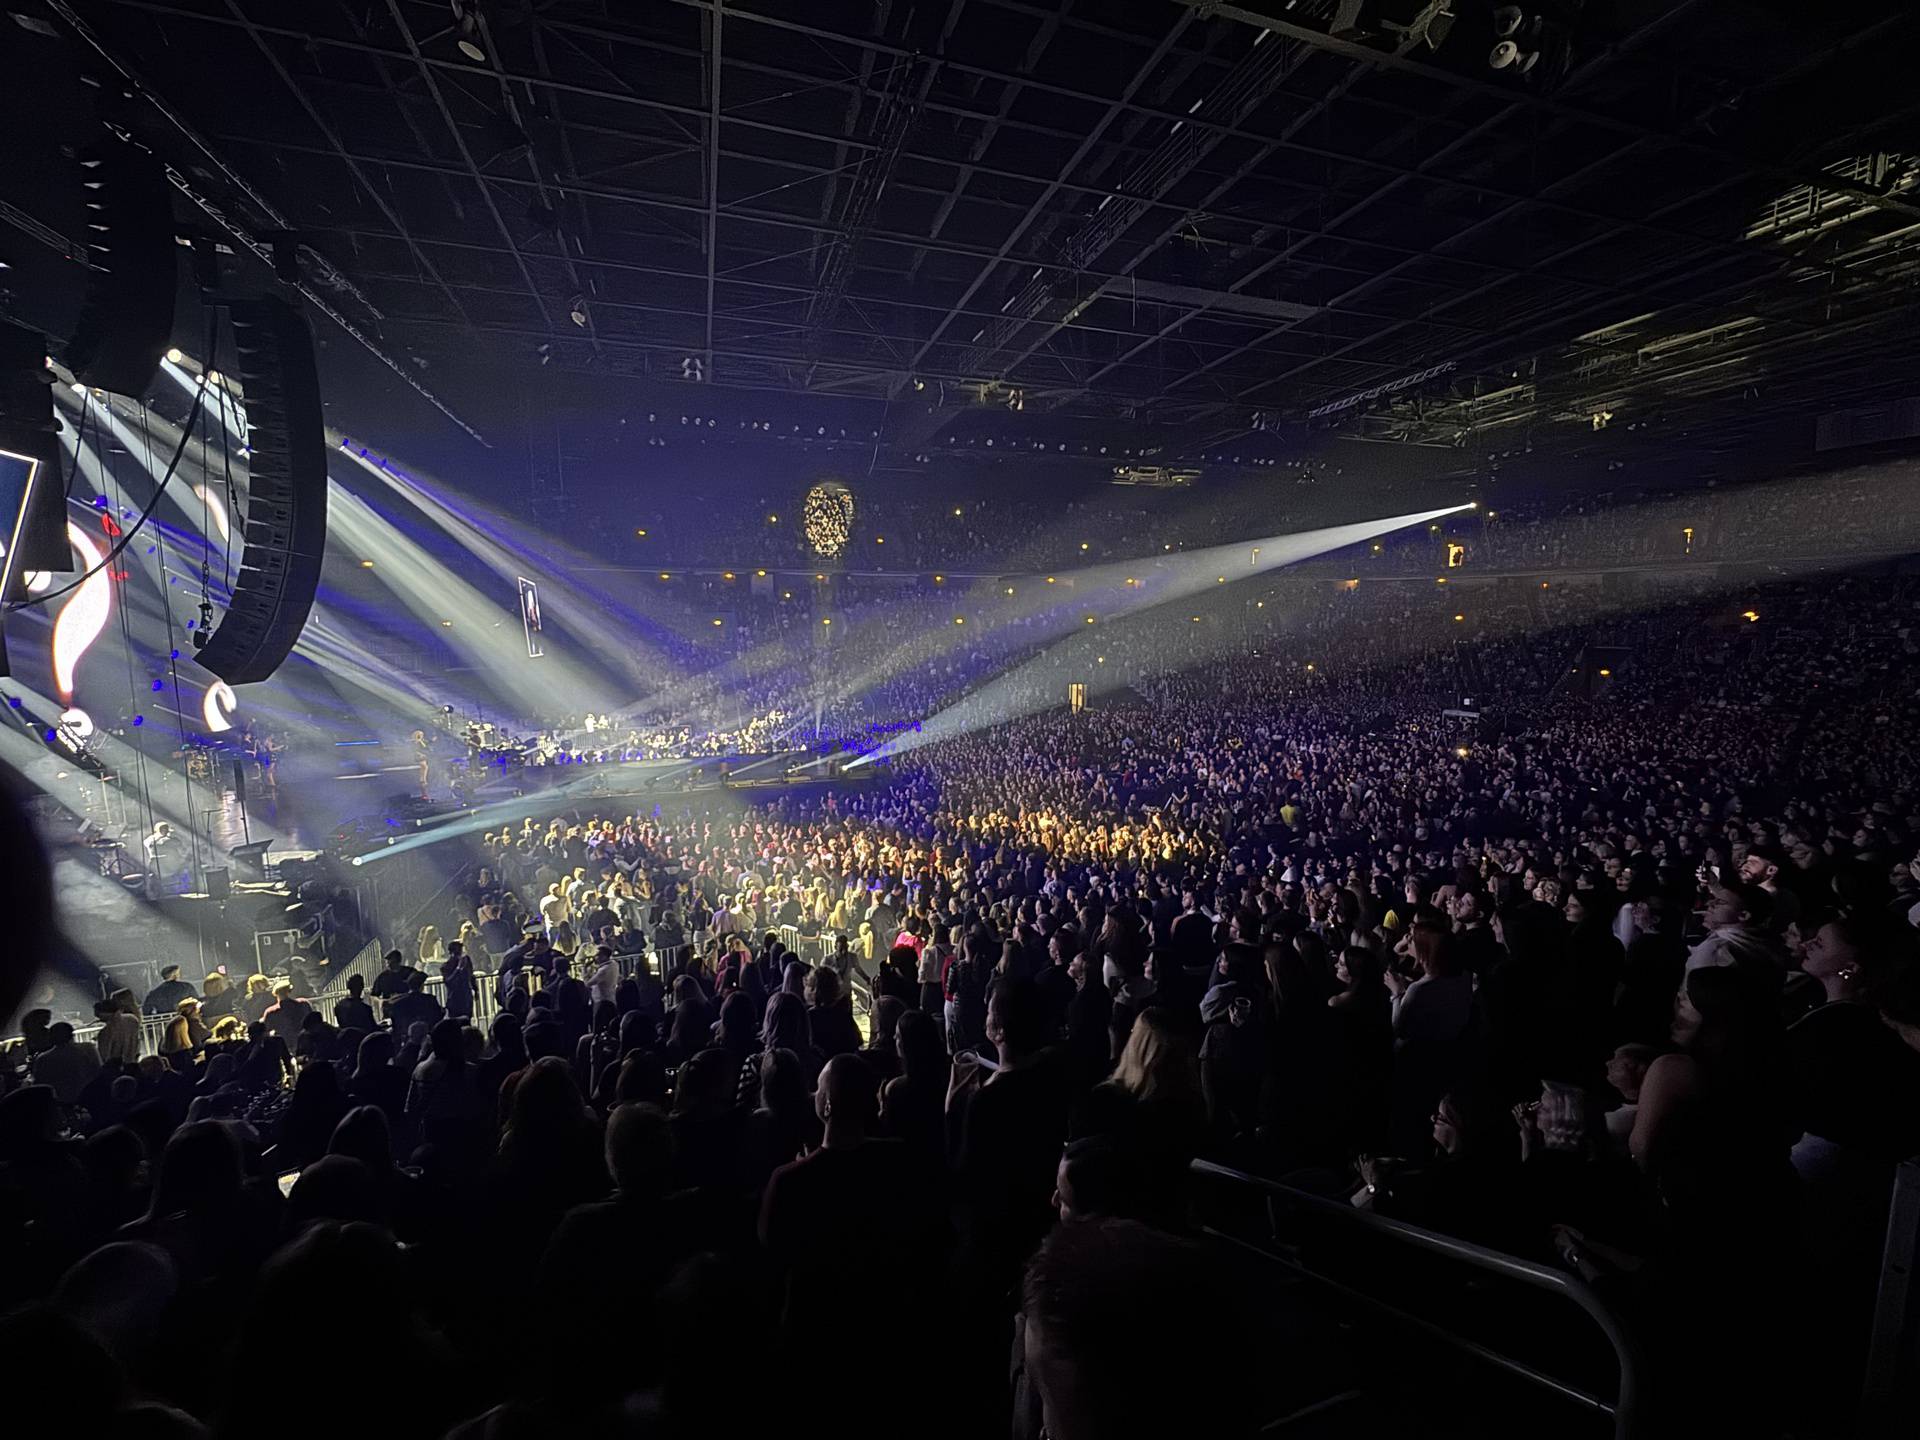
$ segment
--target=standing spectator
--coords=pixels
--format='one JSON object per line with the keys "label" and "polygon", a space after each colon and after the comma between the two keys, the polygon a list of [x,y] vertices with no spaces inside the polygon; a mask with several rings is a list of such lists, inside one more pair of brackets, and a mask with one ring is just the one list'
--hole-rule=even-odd
{"label": "standing spectator", "polygon": [[313,1006],[308,1002],[295,996],[291,982],[284,980],[274,983],[272,991],[274,1002],[263,1014],[262,1021],[269,1033],[291,1048],[298,1037],[307,1017],[313,1013]]}
{"label": "standing spectator", "polygon": [[346,983],[347,995],[335,1003],[334,1020],[340,1029],[370,1032],[377,1026],[373,1008],[362,996],[365,985],[364,977],[356,972],[348,976]]}
{"label": "standing spectator", "polygon": [[181,979],[181,967],[175,963],[160,968],[161,981],[146,996],[142,1004],[143,1013],[152,1016],[170,1016],[177,1013],[179,1002],[197,996],[194,988]]}
{"label": "standing spectator", "polygon": [[76,1041],[74,1027],[66,1022],[56,1022],[48,1028],[49,1048],[34,1058],[32,1069],[35,1082],[50,1087],[59,1102],[68,1106],[76,1103],[87,1085],[101,1070],[102,1063],[94,1043]]}
{"label": "standing spectator", "polygon": [[463,942],[457,940],[448,943],[441,971],[444,1006],[447,1015],[464,1022],[472,1020],[477,994],[477,983],[474,961]]}
{"label": "standing spectator", "polygon": [[94,1012],[100,1026],[93,1042],[102,1064],[132,1066],[140,1059],[142,1029],[139,1018],[114,1000],[110,999],[95,1003]]}

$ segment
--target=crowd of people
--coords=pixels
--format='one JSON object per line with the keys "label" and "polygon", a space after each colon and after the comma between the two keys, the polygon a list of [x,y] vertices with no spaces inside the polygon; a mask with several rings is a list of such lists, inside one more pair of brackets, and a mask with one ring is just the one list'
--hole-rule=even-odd
{"label": "crowd of people", "polygon": [[[685,671],[613,718],[613,731],[586,733],[554,714],[527,721],[551,733],[545,763],[703,756],[843,744],[872,724],[924,718],[1012,669],[1045,681],[1055,704],[1058,672],[1112,684],[1165,671],[1194,635],[1167,634],[1167,619],[1207,625],[1208,649],[1255,649],[1277,634],[1317,628],[1330,636],[1390,617],[1369,642],[1432,655],[1463,637],[1531,644],[1565,615],[1584,620],[1604,603],[1624,624],[1670,597],[1724,588],[1724,566],[1824,565],[1894,550],[1910,504],[1905,468],[1891,464],[1790,484],[1566,499],[1551,506],[1484,497],[1478,507],[1291,564],[1174,607],[1153,608],[1168,587],[1183,591],[1193,552],[1246,537],[1314,528],[1314,510],[1262,489],[1210,491],[1205,506],[1178,492],[1125,501],[1095,496],[1044,510],[889,498],[852,549],[830,561],[782,550],[797,542],[777,525],[761,525],[725,542],[739,570],[699,569],[699,558],[681,558],[673,527],[655,519],[647,544],[671,550],[672,563],[634,583],[684,606],[693,636],[679,656]],[[768,565],[823,565],[816,573],[744,569],[743,555]],[[1458,616],[1465,629],[1445,638],[1430,633]],[[1438,581],[1456,588],[1419,597],[1416,585]],[[1414,508],[1436,499],[1422,492],[1398,502]],[[1122,585],[1112,562],[1139,567]],[[703,516],[694,537],[720,536]],[[1568,606],[1562,596],[1581,584],[1589,590]],[[1611,571],[1606,596],[1595,571]]]}
{"label": "crowd of people", "polygon": [[[1489,597],[1471,623],[1361,587],[1170,672],[1164,635],[1100,640],[1119,680],[1084,713],[1040,703],[1055,673],[995,722],[898,752],[870,783],[687,798],[644,814],[531,818],[483,836],[447,888],[458,904],[324,1013],[291,984],[165,981],[144,1007],[173,1017],[160,1055],[135,1053],[130,1002],[105,1001],[96,1038],[41,1023],[13,1056],[0,1106],[0,1219],[10,1236],[8,1344],[93,1433],[332,1432],[356,1418],[405,1434],[716,1434],[887,1417],[938,1433],[1085,1436],[1250,1432],[1274,1416],[1285,1354],[1260,1350],[1276,1306],[1197,1236],[1188,1164],[1203,1157],[1580,1275],[1641,1339],[1663,1424],[1807,1435],[1844,1433],[1859,1386],[1894,1165],[1920,1150],[1920,782],[1911,589],[1884,577],[1687,594],[1636,610],[1554,592]],[[1566,660],[1605,644],[1608,684],[1568,688]],[[1788,1334],[1798,1364],[1728,1385]],[[1454,716],[1465,679],[1500,702]],[[1352,623],[1381,605],[1406,607],[1405,624]]]}
{"label": "crowd of people", "polygon": [[[1813,555],[1880,553],[1899,549],[1888,537],[1919,522],[1906,464],[1885,462],[1835,474],[1771,483],[1666,488],[1622,482],[1611,490],[1508,496],[1496,469],[1482,477],[1478,511],[1385,538],[1363,558],[1364,573],[1417,573],[1445,563],[1445,542],[1464,543],[1472,563],[1488,568],[1782,560]],[[1327,524],[1324,489],[1340,484],[1339,465],[1315,463],[1213,475],[1204,486],[1170,490],[1122,489],[1092,481],[1073,494],[1053,485],[1029,495],[941,497],[922,488],[859,497],[846,547],[827,563],[854,572],[1030,572],[1133,558],[1152,550],[1186,551]],[[741,493],[695,508],[655,509],[633,517],[599,516],[579,528],[610,561],[662,565],[672,573],[745,563],[791,571],[822,563],[798,522],[797,508],[773,495]],[[1382,492],[1371,509],[1380,516],[1452,504],[1430,485],[1408,484]]]}

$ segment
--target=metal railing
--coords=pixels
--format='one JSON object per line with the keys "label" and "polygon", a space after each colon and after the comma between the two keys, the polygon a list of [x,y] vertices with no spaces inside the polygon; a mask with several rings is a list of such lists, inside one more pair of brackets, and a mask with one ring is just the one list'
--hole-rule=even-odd
{"label": "metal railing", "polygon": [[1915,1285],[1915,1268],[1920,1262],[1920,1157],[1900,1164],[1894,1176],[1864,1387],[1860,1435],[1875,1440],[1911,1433],[1916,1398],[1920,1396],[1920,1285]]}
{"label": "metal railing", "polygon": [[[1413,1225],[1353,1208],[1347,1204],[1198,1158],[1190,1166],[1195,1175],[1254,1190],[1265,1199],[1270,1222],[1277,1230],[1278,1206],[1305,1211],[1378,1238],[1383,1242],[1416,1250],[1559,1297],[1586,1314],[1612,1347],[1618,1366],[1618,1383],[1612,1400],[1591,1393],[1522,1360],[1396,1306],[1392,1302],[1316,1270],[1294,1258],[1255,1244],[1251,1248],[1272,1262],[1359,1305],[1591,1413],[1611,1418],[1617,1440],[1636,1436],[1642,1383],[1639,1350],[1611,1308],[1585,1283],[1573,1275]],[[1220,1238],[1243,1246],[1251,1243],[1229,1233],[1213,1231]]]}

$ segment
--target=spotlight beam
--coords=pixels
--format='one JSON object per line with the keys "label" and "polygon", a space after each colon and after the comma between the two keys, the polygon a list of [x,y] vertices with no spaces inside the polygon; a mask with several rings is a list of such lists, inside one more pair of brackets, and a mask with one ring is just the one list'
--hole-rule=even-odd
{"label": "spotlight beam", "polygon": [[594,794],[609,774],[648,774],[664,780],[675,779],[693,769],[701,761],[689,760],[664,764],[641,762],[594,767],[591,772],[533,796],[519,796],[478,807],[450,820],[352,858],[351,865],[361,867],[478,832],[525,815],[530,808],[547,808],[554,802],[561,802],[582,795]]}
{"label": "spotlight beam", "polygon": [[[539,716],[559,703],[600,708],[608,701],[608,687],[589,670],[563,655],[551,652],[537,663],[527,658],[516,615],[469,585],[338,480],[330,479],[330,536],[352,555],[376,561],[378,579],[422,626],[442,631],[449,647],[478,670],[490,687],[522,716]],[[510,615],[514,622],[511,632],[503,628]],[[499,616],[499,623],[489,627],[488,616]]]}
{"label": "spotlight beam", "polygon": [[[1214,590],[1229,579],[1238,581],[1369,540],[1387,533],[1474,508],[1471,503],[1168,555],[1060,574],[1071,600],[1061,600],[1059,586],[1041,584],[1039,606],[1030,613],[1039,620],[1042,638],[1058,643],[1080,631],[1075,612],[1090,612],[1109,623]],[[909,732],[851,763],[848,768],[913,750],[932,742],[1032,713],[1050,703],[1039,698],[1033,681],[1051,654],[1050,650],[1017,667],[927,720],[918,731]]]}
{"label": "spotlight beam", "polygon": [[699,632],[690,610],[666,618],[638,614],[569,578],[594,562],[590,557],[544,537],[529,540],[527,528],[468,500],[456,507],[433,486],[351,446],[344,437],[329,433],[335,448],[380,480],[510,585],[522,574],[538,578],[543,607],[568,639],[593,652],[601,663],[631,684],[657,690],[675,687],[686,679],[680,668],[661,647],[649,643],[638,633],[649,626],[671,630],[683,643]]}

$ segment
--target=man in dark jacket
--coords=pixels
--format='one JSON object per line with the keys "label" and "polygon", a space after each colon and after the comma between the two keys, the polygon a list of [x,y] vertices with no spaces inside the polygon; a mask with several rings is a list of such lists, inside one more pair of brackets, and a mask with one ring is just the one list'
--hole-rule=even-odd
{"label": "man in dark jacket", "polygon": [[443,1017],[443,1008],[438,1000],[426,992],[426,975],[416,970],[409,970],[408,992],[388,1005],[388,1015],[396,1035],[407,1035],[414,1023],[424,1023],[430,1031]]}
{"label": "man in dark jacket", "polygon": [[171,1015],[175,1013],[179,1004],[183,1000],[198,997],[195,988],[181,980],[181,967],[176,964],[161,967],[161,983],[148,992],[143,1002],[142,1009],[147,1015]]}
{"label": "man in dark jacket", "polygon": [[371,1031],[378,1026],[372,1005],[363,998],[365,983],[364,977],[356,973],[349,976],[347,982],[348,996],[336,1003],[334,1015],[335,1022],[341,1030]]}

